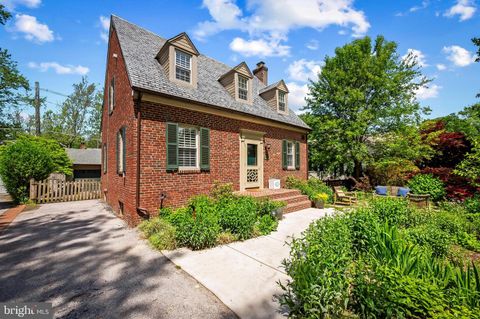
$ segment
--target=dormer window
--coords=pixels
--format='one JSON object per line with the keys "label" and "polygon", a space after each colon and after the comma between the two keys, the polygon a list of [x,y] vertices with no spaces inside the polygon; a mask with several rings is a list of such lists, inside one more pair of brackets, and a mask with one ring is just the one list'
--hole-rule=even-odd
{"label": "dormer window", "polygon": [[286,93],[282,91],[279,90],[278,93],[278,105],[279,111],[284,112],[286,111]]}
{"label": "dormer window", "polygon": [[246,77],[242,76],[238,76],[238,98],[247,101],[248,99],[248,80]]}
{"label": "dormer window", "polygon": [[175,49],[175,65],[176,79],[190,83],[191,81],[191,63],[192,55],[189,54],[184,52],[177,49]]}

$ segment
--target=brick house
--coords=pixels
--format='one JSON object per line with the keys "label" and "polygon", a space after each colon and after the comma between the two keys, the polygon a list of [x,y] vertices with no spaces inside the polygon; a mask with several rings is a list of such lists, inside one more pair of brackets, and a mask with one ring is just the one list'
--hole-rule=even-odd
{"label": "brick house", "polygon": [[[310,129],[288,106],[288,89],[283,80],[267,85],[268,69],[261,61],[252,72],[244,61],[233,68],[201,54],[187,35],[182,33],[168,40],[113,15],[110,26],[105,83],[105,95],[102,119],[102,188],[106,202],[132,225],[138,223],[142,215],[155,214],[161,205],[176,207],[183,205],[194,195],[208,193],[215,181],[232,183],[236,190],[268,189],[270,179],[280,179],[282,187],[286,176],[307,179],[307,134]],[[304,199],[297,205],[299,209],[307,207],[310,203]]]}

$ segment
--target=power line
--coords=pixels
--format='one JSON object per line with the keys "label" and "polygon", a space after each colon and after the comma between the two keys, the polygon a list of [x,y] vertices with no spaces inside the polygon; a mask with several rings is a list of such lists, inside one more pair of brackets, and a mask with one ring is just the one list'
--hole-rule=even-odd
{"label": "power line", "polygon": [[68,98],[69,96],[65,94],[61,93],[51,90],[43,88],[40,88],[41,91],[43,91],[47,92],[61,96],[66,97]]}

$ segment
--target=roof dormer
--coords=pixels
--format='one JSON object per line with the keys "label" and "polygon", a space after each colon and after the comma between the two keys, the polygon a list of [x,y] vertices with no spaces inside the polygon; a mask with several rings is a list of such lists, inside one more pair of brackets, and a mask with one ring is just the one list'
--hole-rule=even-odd
{"label": "roof dormer", "polygon": [[197,86],[197,58],[199,53],[192,41],[184,31],[178,35],[172,38],[167,40],[158,53],[156,57],[164,69],[168,79],[171,81],[181,85],[190,86],[196,88]]}
{"label": "roof dormer", "polygon": [[260,96],[266,101],[270,108],[279,113],[288,114],[288,95],[289,91],[284,81],[281,80],[264,88],[259,91]]}
{"label": "roof dormer", "polygon": [[252,104],[253,100],[252,83],[253,75],[245,62],[242,62],[236,66],[226,73],[219,78],[219,82],[223,85],[233,98],[237,101],[245,103]]}

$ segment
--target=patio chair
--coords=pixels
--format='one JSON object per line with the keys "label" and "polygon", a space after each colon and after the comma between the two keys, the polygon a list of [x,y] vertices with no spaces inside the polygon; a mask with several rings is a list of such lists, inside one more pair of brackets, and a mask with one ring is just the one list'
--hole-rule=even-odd
{"label": "patio chair", "polygon": [[338,204],[341,205],[347,205],[349,206],[355,203],[357,203],[357,197],[355,192],[344,192],[341,186],[334,186],[334,205]]}

